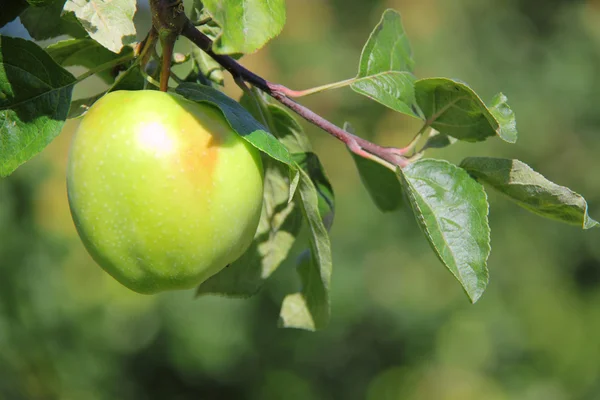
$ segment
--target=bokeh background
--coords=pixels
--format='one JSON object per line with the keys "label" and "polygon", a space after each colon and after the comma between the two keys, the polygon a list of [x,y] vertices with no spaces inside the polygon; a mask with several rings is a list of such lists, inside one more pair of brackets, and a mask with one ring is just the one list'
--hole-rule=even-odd
{"label": "bokeh background", "polygon": [[[333,248],[332,319],[329,328],[316,333],[276,328],[281,299],[298,286],[292,261],[283,265],[259,294],[248,301],[211,297],[194,299],[192,291],[143,296],[124,289],[92,262],[78,239],[69,215],[64,180],[67,152],[75,124],[69,123],[62,134],[40,155],[0,183],[0,399],[261,399],[478,400],[522,399],[529,400],[600,399],[600,233],[565,226],[532,215],[490,192],[492,239],[489,288],[477,304],[471,305],[458,285],[433,254],[407,209],[385,216],[373,206],[344,147],[315,128],[305,126],[337,192],[337,216],[331,233]],[[418,77],[447,76],[467,81],[485,100],[503,90],[517,116],[520,139],[515,146],[494,139],[479,145],[461,143],[428,155],[458,162],[466,155],[495,155],[522,159],[554,181],[584,194],[596,219],[600,214],[600,0],[288,0],[288,22],[281,36],[242,63],[270,79],[298,90],[354,76],[362,46],[385,8],[399,9],[414,50]],[[407,143],[419,127],[417,123],[343,89],[303,99],[304,103],[336,123],[351,122],[360,134],[382,144],[400,146]],[[76,96],[90,95],[101,87],[93,79],[77,90]],[[149,10],[140,8],[136,19],[141,33],[149,24]],[[26,35],[17,22],[2,30],[4,34]]]}

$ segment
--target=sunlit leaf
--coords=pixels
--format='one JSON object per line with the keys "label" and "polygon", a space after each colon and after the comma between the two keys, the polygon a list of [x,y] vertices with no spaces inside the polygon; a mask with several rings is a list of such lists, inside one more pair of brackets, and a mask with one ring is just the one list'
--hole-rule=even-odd
{"label": "sunlit leaf", "polygon": [[133,19],[136,9],[136,0],[114,0],[110,1],[96,0],[67,0],[64,7],[65,11],[73,12],[90,37],[114,53],[119,53],[125,45],[131,44],[136,41],[136,31],[133,23]]}
{"label": "sunlit leaf", "polygon": [[[57,42],[47,47],[46,50],[55,61],[64,67],[71,66],[82,66],[88,69],[92,69],[103,64],[113,61],[133,51],[132,47],[124,47],[120,54],[113,53],[92,39],[85,38],[83,39],[71,39]],[[112,83],[115,78],[114,72],[109,69],[96,74],[107,83]]]}
{"label": "sunlit leaf", "polygon": [[461,284],[472,302],[477,301],[485,290],[488,280],[487,259],[490,252],[490,229],[488,223],[488,206],[487,197],[481,185],[477,182],[464,170],[445,161],[426,159],[415,162],[399,171],[399,176],[417,221],[437,256]]}
{"label": "sunlit leaf", "polygon": [[264,46],[268,41],[280,33],[285,23],[285,0],[203,0],[202,3],[222,29],[221,33],[214,43],[213,49],[217,54],[252,53]]}
{"label": "sunlit leaf", "polygon": [[483,157],[468,157],[460,165],[479,180],[491,186],[505,195],[522,207],[541,216],[581,227],[585,229],[600,226],[598,222],[589,217],[587,203],[583,197],[566,187],[560,186],[548,180],[543,176],[532,169],[526,164],[518,160]]}
{"label": "sunlit leaf", "polygon": [[226,268],[200,285],[197,290],[198,295],[214,293],[237,297],[246,297],[255,294],[262,286],[266,280],[287,257],[302,225],[302,215],[299,208],[295,202],[288,203],[289,179],[288,168],[273,159],[265,158],[264,196],[263,207],[259,224],[254,240],[250,247],[241,257]]}
{"label": "sunlit leaf", "polygon": [[296,198],[301,206],[302,213],[309,229],[310,252],[306,253],[306,258],[299,263],[298,270],[302,283],[302,288],[300,292],[288,295],[284,299],[280,313],[280,322],[282,327],[312,330],[321,329],[327,325],[330,315],[330,306],[329,293],[332,268],[330,243],[328,233],[321,217],[317,190],[309,176],[304,170],[300,169],[300,179],[296,193]]}
{"label": "sunlit leaf", "polygon": [[73,86],[75,79],[71,74],[54,62],[50,56],[34,43],[23,39],[0,36],[0,176],[6,176],[13,172],[17,167],[34,156],[49,144],[60,132],[69,111]]}
{"label": "sunlit leaf", "polygon": [[263,126],[246,110],[237,102],[217,90],[210,87],[191,83],[180,84],[175,92],[193,101],[200,102],[206,102],[215,105],[221,110],[232,127],[237,133],[250,143],[271,157],[284,163],[292,165],[292,160],[288,151],[271,133],[267,132]]}
{"label": "sunlit leaf", "polygon": [[415,102],[414,91],[415,78],[412,72],[414,64],[410,47],[399,14],[393,10],[386,10],[383,15],[381,20],[372,33],[363,49],[360,61],[358,74],[351,84],[352,89],[396,111],[410,115],[416,116],[413,106]]}
{"label": "sunlit leaf", "polygon": [[499,95],[494,98],[491,111],[474,91],[467,85],[459,81],[446,78],[429,78],[416,81],[415,86],[415,94],[417,102],[429,125],[438,131],[463,141],[476,142],[485,140],[489,137],[497,136],[510,143],[515,143],[517,136],[514,115],[506,103],[506,99],[503,95]]}

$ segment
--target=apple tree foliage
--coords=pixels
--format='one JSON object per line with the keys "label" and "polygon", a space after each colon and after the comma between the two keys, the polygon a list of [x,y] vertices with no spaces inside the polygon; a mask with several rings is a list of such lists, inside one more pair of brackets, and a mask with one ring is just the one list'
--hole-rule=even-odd
{"label": "apple tree foliage", "polygon": [[[391,166],[371,154],[351,152],[362,181],[376,206],[383,212],[393,212],[404,205],[411,211],[435,254],[462,286],[472,303],[478,300],[488,284],[487,260],[490,252],[489,204],[484,186],[498,191],[532,213],[586,229],[600,225],[588,215],[588,205],[582,196],[545,178],[520,160],[469,156],[457,166],[447,161],[422,157],[428,149],[450,146],[458,141],[479,142],[493,138],[515,144],[518,135],[514,114],[502,92],[485,102],[464,82],[447,78],[416,78],[408,39],[397,11],[387,10],[365,43],[355,78],[296,93],[304,95],[349,86],[353,91],[395,111],[423,121],[415,140],[399,151],[405,163]],[[329,294],[332,275],[331,245],[328,232],[334,220],[334,190],[300,125],[285,107],[253,87],[237,102],[222,93],[224,70],[215,58],[195,46],[181,58],[189,70],[177,79],[178,85],[169,89],[191,100],[217,105],[236,132],[262,152],[265,169],[264,210],[252,245],[241,258],[197,287],[197,295],[214,294],[242,297],[254,295],[288,255],[303,226],[309,234],[305,250],[296,261],[302,287],[284,298],[280,313],[281,326],[313,330],[326,326],[330,316]],[[61,37],[43,49],[33,41],[0,35],[0,176],[5,177],[42,150],[60,133],[66,119],[82,116],[94,102],[108,92],[116,90],[156,90],[157,68],[141,62],[135,50],[137,35],[133,20],[136,9],[136,0],[23,0],[11,2],[2,12],[1,25],[18,16],[34,41]],[[212,53],[238,59],[259,49],[281,32],[285,22],[285,0],[195,0],[187,13],[197,29],[213,40]],[[72,99],[74,85],[95,74],[108,84],[108,89],[89,98]],[[82,66],[89,71],[75,78],[65,67]]]}

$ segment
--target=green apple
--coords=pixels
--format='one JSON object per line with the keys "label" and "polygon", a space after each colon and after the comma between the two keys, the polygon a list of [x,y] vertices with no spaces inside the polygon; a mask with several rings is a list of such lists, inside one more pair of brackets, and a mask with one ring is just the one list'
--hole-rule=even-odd
{"label": "green apple", "polygon": [[107,94],[91,107],[80,123],[71,146],[67,170],[67,185],[70,208],[76,228],[86,248],[99,265],[123,285],[139,293],[154,293],[165,290],[186,289],[196,286],[241,256],[252,242],[260,217],[263,194],[263,171],[259,152],[233,130],[216,106],[192,102],[180,96],[156,91],[118,91]]}

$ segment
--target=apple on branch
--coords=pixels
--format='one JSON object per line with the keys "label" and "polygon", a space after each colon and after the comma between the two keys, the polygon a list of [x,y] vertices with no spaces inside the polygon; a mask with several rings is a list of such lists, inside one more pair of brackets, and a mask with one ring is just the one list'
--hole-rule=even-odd
{"label": "apple on branch", "polygon": [[263,194],[263,171],[259,151],[235,132],[218,109],[210,104],[192,102],[178,95],[155,91],[117,91],[105,96],[92,106],[79,125],[70,150],[67,175],[68,196],[72,215],[79,234],[88,251],[99,265],[122,284],[139,293],[154,293],[166,290],[193,288],[241,256],[252,242],[260,217]]}

